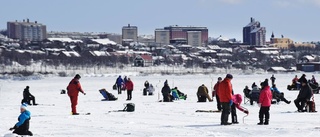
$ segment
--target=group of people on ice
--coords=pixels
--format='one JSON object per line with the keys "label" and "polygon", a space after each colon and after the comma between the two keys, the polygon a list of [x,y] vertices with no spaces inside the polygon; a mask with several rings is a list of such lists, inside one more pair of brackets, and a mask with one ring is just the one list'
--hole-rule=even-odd
{"label": "group of people on ice", "polygon": [[161,101],[166,102],[172,102],[174,100],[179,100],[181,99],[186,100],[187,96],[187,94],[185,94],[179,90],[178,89],[177,87],[176,87],[172,89],[169,87],[167,79],[164,83],[164,85],[161,90],[162,96],[163,94],[163,100]]}
{"label": "group of people on ice", "polygon": [[[212,97],[215,97],[217,101],[217,109],[222,112],[220,120],[222,125],[226,125],[237,124],[239,123],[237,119],[236,108],[241,111],[247,114],[250,112],[245,108],[240,105],[242,101],[242,96],[239,94],[234,94],[231,82],[233,78],[232,74],[227,74],[223,80],[220,76],[217,82],[214,86],[211,99],[208,88],[203,84],[199,86],[196,94],[199,102],[206,102],[206,100],[213,101]],[[258,93],[258,97],[257,102],[260,108],[259,113],[259,120],[258,125],[269,125],[270,114],[269,112],[271,104],[275,94],[278,96],[278,102],[283,101],[290,105],[291,101],[285,100],[284,93],[279,91],[275,83],[275,78],[273,74],[271,78],[272,87],[270,87],[267,79],[260,83],[260,89],[254,82],[252,85],[252,90],[250,90],[247,85],[244,90],[245,96],[252,95],[256,92]],[[23,93],[23,98],[21,102],[20,112],[21,112],[18,118],[18,122],[9,130],[15,130],[12,132],[21,135],[28,135],[32,136],[33,134],[29,129],[29,122],[31,118],[31,113],[27,109],[27,105],[38,105],[35,101],[35,97],[31,94],[29,90],[30,86],[26,86]],[[293,80],[300,84],[299,88],[300,90],[298,95],[294,102],[299,112],[306,112],[305,106],[310,100],[313,95],[312,89],[309,84],[311,82],[316,83],[314,76],[312,76],[312,79],[308,81],[304,73],[298,80]],[[71,105],[71,109],[72,115],[80,115],[77,111],[76,107],[78,103],[78,95],[80,91],[83,95],[87,95],[82,88],[79,81],[81,77],[79,74],[76,74],[74,78],[70,81],[67,87],[67,92],[70,99]],[[177,87],[171,89],[168,84],[168,81],[166,80],[161,90],[163,97],[163,102],[171,102],[174,100],[178,100],[182,99],[186,101],[187,95],[180,91],[179,91]],[[120,75],[116,81],[117,88],[118,94],[121,94],[121,89],[122,91],[124,86],[127,91],[127,100],[132,100],[132,93],[134,85],[130,78],[126,78],[122,79]],[[147,95],[153,95],[154,88],[147,80],[144,84],[145,87],[142,95],[146,95],[146,92],[150,93]],[[231,116],[232,122],[228,122],[228,119],[231,112]]]}

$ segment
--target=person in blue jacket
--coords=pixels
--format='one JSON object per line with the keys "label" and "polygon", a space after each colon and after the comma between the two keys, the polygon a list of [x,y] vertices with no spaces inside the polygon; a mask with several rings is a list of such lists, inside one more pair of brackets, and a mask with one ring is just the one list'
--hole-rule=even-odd
{"label": "person in blue jacket", "polygon": [[31,118],[31,114],[30,111],[27,110],[27,104],[23,103],[20,108],[20,113],[21,113],[18,118],[18,122],[14,125],[15,126],[9,129],[10,130],[14,130],[13,133],[15,133],[19,135],[26,135],[33,136],[33,134],[30,130],[29,132],[29,122]]}
{"label": "person in blue jacket", "polygon": [[270,89],[273,93],[273,97],[274,95],[276,100],[277,98],[277,102],[283,101],[288,104],[292,103],[290,102],[292,101],[288,101],[284,96],[284,93],[279,91],[277,87],[276,88],[276,84],[273,84],[271,88]]}
{"label": "person in blue jacket", "polygon": [[121,94],[122,86],[124,83],[123,78],[122,80],[121,75],[118,75],[120,76],[116,79],[117,91],[118,89],[118,94]]}

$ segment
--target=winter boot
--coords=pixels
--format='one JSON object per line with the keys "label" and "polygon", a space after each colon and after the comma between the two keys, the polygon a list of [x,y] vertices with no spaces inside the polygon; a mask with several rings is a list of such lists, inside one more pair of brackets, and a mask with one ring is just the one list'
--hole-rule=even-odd
{"label": "winter boot", "polygon": [[256,124],[259,125],[263,125],[263,120],[261,118],[259,123]]}
{"label": "winter boot", "polygon": [[269,125],[269,120],[265,120],[266,121],[262,124],[266,125]]}

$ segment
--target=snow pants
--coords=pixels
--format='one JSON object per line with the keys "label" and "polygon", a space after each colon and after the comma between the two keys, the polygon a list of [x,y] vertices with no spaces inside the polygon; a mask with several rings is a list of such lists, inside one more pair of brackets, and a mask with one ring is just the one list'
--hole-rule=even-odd
{"label": "snow pants", "polygon": [[225,124],[228,123],[228,119],[230,112],[231,108],[229,104],[229,102],[221,102],[222,109],[221,118],[221,124]]}
{"label": "snow pants", "polygon": [[132,98],[132,91],[134,90],[127,90],[127,100],[131,100]]}
{"label": "snow pants", "polygon": [[76,107],[78,103],[78,96],[68,96],[70,97],[71,105],[72,113],[74,113],[72,114],[77,113]]}
{"label": "snow pants", "polygon": [[263,123],[263,119],[265,119],[265,123],[268,123],[269,121],[270,116],[269,109],[270,111],[270,107],[261,106],[259,112],[259,119],[260,123]]}

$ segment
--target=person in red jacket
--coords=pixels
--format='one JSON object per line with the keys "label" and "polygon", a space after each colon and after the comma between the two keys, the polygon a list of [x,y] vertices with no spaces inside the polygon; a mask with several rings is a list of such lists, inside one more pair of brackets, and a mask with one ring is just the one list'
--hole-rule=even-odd
{"label": "person in red jacket", "polygon": [[219,96],[222,108],[221,119],[221,125],[230,125],[233,123],[229,123],[228,120],[228,119],[230,112],[232,103],[232,86],[231,81],[233,78],[234,77],[230,74],[227,74],[223,81],[219,84],[219,92],[218,96]]}
{"label": "person in red jacket", "polygon": [[212,96],[214,96],[215,94],[216,98],[217,104],[217,108],[220,112],[222,108],[221,109],[221,105],[219,95],[219,84],[221,83],[222,79],[221,77],[218,77],[218,80],[216,84],[214,85],[213,94]]}
{"label": "person in red jacket", "polygon": [[[269,123],[270,114],[269,112],[271,104],[272,98],[272,93],[268,84],[268,79],[265,80],[265,81],[261,83],[262,90],[260,91],[259,102],[260,109],[259,112],[259,123],[256,124],[260,125],[268,125]],[[265,119],[264,124],[263,121],[264,117]]]}
{"label": "person in red jacket", "polygon": [[128,78],[128,80],[125,85],[126,85],[127,93],[127,100],[131,100],[132,98],[132,93],[134,86],[134,85],[130,78]]}
{"label": "person in red jacket", "polygon": [[79,113],[77,113],[76,106],[78,102],[78,93],[80,92],[84,94],[85,96],[86,94],[83,90],[79,81],[79,79],[82,77],[78,74],[76,74],[74,78],[70,81],[68,86],[67,87],[68,95],[70,98],[71,103],[72,115],[79,115]]}

